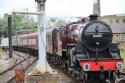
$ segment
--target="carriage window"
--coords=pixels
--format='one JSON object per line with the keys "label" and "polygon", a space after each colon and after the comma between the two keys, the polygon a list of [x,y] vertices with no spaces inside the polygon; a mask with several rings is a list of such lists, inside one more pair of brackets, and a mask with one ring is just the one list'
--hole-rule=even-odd
{"label": "carriage window", "polygon": [[120,23],[120,19],[116,19],[116,23]]}
{"label": "carriage window", "polygon": [[68,35],[68,30],[69,29],[65,28],[64,33],[64,35]]}
{"label": "carriage window", "polygon": [[49,46],[50,42],[50,40],[49,42],[50,37],[51,36],[47,35],[47,41]]}
{"label": "carriage window", "polygon": [[123,19],[123,23],[125,23],[125,19]]}
{"label": "carriage window", "polygon": [[60,32],[59,31],[60,35],[60,41],[62,41],[62,33]]}

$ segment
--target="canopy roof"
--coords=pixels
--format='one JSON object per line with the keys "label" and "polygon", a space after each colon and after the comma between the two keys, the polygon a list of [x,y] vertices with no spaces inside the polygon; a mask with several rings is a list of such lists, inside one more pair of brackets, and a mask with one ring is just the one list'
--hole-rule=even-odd
{"label": "canopy roof", "polygon": [[125,33],[125,24],[118,24],[116,25],[111,25],[111,30],[112,28],[113,33]]}

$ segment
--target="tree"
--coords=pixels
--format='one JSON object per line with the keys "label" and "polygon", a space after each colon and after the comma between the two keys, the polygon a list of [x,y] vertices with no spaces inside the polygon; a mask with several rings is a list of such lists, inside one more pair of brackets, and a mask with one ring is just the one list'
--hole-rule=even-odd
{"label": "tree", "polygon": [[[34,32],[38,31],[37,30],[37,23],[35,22],[24,22],[24,18],[29,16],[25,15],[16,15],[15,20],[16,27],[16,31],[27,29],[29,29],[33,31]],[[28,18],[27,17],[27,19],[28,19]]]}
{"label": "tree", "polygon": [[37,32],[37,23],[24,23],[22,29],[29,29],[34,31],[32,32]]}
{"label": "tree", "polygon": [[[25,15],[21,14],[19,15],[15,15],[14,19],[13,17],[12,20],[12,35],[16,35],[16,31],[17,32],[23,29],[24,30],[25,29],[29,29],[33,31],[34,32],[38,31],[37,30],[37,23],[36,22],[26,23],[22,20],[27,16]],[[3,19],[2,17],[0,20],[0,37],[3,37],[1,36],[6,37],[7,37],[8,31],[8,21],[7,16],[9,16],[5,14]]]}
{"label": "tree", "polygon": [[8,29],[7,17],[4,17],[6,18],[0,19],[0,37],[3,37],[1,36],[7,37]]}
{"label": "tree", "polygon": [[59,19],[56,23],[55,26],[58,27],[66,25],[66,24],[65,20],[63,20]]}
{"label": "tree", "polygon": [[56,19],[55,18],[51,18],[50,21],[54,23],[55,21],[56,23]]}

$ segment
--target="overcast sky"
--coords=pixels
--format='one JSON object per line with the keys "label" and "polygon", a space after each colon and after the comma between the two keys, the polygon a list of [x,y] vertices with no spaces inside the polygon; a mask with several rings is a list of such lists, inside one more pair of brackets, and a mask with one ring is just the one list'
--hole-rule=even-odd
{"label": "overcast sky", "polygon": [[[46,3],[46,16],[54,16],[58,17],[57,16],[61,17],[68,16],[88,16],[88,15],[93,13],[93,0],[47,0]],[[28,8],[30,12],[31,11],[35,11],[36,6],[35,1],[36,0],[0,0],[0,17],[3,16],[4,13],[7,13],[13,10],[24,10],[24,8]],[[101,0],[101,13],[102,15],[119,14],[125,14],[125,0]]]}

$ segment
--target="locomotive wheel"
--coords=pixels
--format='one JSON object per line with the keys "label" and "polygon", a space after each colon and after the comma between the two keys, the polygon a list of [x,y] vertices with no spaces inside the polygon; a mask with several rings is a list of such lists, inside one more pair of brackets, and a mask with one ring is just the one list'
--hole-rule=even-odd
{"label": "locomotive wheel", "polygon": [[57,66],[57,55],[55,55],[55,63]]}
{"label": "locomotive wheel", "polygon": [[56,54],[55,60],[55,64],[59,65],[58,64],[58,56]]}
{"label": "locomotive wheel", "polygon": [[85,75],[84,73],[83,78],[83,83],[88,83],[88,78],[87,74]]}
{"label": "locomotive wheel", "polygon": [[83,83],[88,83],[87,80],[83,80]]}
{"label": "locomotive wheel", "polygon": [[60,63],[60,56],[57,56],[57,64],[59,67]]}
{"label": "locomotive wheel", "polygon": [[53,60],[50,60],[54,63],[52,64],[55,64],[55,54],[52,54],[52,58],[51,59]]}
{"label": "locomotive wheel", "polygon": [[68,56],[67,54],[68,58],[67,62],[68,60],[68,66],[70,67],[74,67],[76,65],[73,63],[76,63],[76,58],[73,52],[75,51],[75,47],[72,48],[71,47],[69,51],[68,49]]}
{"label": "locomotive wheel", "polygon": [[71,76],[72,74],[72,68],[68,68],[68,72]]}
{"label": "locomotive wheel", "polygon": [[57,55],[56,56],[56,64],[59,65],[58,62],[59,59]]}
{"label": "locomotive wheel", "polygon": [[103,81],[96,78],[92,78],[91,80],[91,78],[87,80],[83,79],[83,83],[106,83],[108,82],[103,82]]}
{"label": "locomotive wheel", "polygon": [[61,56],[59,56],[58,64],[60,67],[61,63]]}
{"label": "locomotive wheel", "polygon": [[[114,81],[116,80],[110,80],[110,82],[111,83],[118,83]],[[109,82],[102,82],[105,83],[109,83]]]}
{"label": "locomotive wheel", "polygon": [[60,68],[63,68],[63,64],[62,57],[60,59],[60,66],[59,64]]}
{"label": "locomotive wheel", "polygon": [[73,57],[72,49],[74,48],[70,48],[66,51],[68,51],[67,54],[67,61],[68,69],[68,73],[74,77],[75,77],[75,73],[73,72],[74,68],[74,66],[72,60],[72,55]]}

